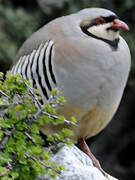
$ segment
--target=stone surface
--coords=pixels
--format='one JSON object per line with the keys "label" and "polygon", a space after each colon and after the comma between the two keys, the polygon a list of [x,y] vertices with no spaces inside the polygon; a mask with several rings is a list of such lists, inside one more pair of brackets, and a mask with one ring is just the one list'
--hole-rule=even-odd
{"label": "stone surface", "polygon": [[[61,149],[50,159],[56,162],[57,164],[61,164],[65,166],[66,167],[66,171],[62,171],[60,175],[56,177],[56,179],[55,180],[109,180],[119,180],[115,178],[109,175],[108,174],[108,179],[95,167],[93,166],[92,162],[88,156],[81,151],[74,145],[70,147],[66,146],[61,147]],[[37,180],[53,180],[49,176],[45,175],[37,178]]]}

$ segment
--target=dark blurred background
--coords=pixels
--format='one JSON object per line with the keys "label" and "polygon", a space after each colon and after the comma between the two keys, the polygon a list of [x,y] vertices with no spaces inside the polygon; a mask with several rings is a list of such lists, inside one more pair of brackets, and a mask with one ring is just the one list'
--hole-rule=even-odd
{"label": "dark blurred background", "polygon": [[132,67],[128,82],[122,101],[118,110],[115,116],[111,122],[105,130],[96,137],[87,141],[93,152],[99,160],[104,170],[113,175],[117,177],[121,180],[135,180],[135,121],[134,117],[135,107],[135,10],[135,0],[68,0],[4,0],[0,0],[0,71],[4,72],[9,69],[16,54],[18,49],[26,38],[30,36],[37,29],[51,20],[57,17],[75,12],[86,7],[101,7],[109,9],[115,12],[119,16],[121,20],[125,21],[130,27],[130,32],[123,32],[123,36],[127,41],[131,51],[132,59]]}

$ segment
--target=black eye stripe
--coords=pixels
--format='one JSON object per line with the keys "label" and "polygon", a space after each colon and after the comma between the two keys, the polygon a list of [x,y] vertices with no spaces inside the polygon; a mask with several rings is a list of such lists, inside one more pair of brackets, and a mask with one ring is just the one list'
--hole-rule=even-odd
{"label": "black eye stripe", "polygon": [[118,16],[114,15],[112,15],[108,17],[103,17],[106,21],[106,23],[111,22],[115,19],[118,19]]}
{"label": "black eye stripe", "polygon": [[[111,15],[107,17],[103,17],[102,15],[101,18],[103,18],[105,20],[105,23],[109,23],[109,22],[112,22],[114,19],[118,19],[118,16],[115,15]],[[95,26],[99,24],[96,21],[98,18],[95,19],[94,20],[90,22],[90,24],[86,24],[86,25],[80,25],[80,27],[85,27],[87,29],[93,26]],[[99,17],[100,18],[100,17]]]}
{"label": "black eye stripe", "polygon": [[[101,16],[101,19],[102,17],[105,21],[105,23],[107,23],[111,22],[115,19],[118,19],[118,17],[114,15],[110,15],[112,16],[105,17]],[[95,18],[91,24],[91,26],[96,25],[98,25],[98,23],[96,23],[98,18],[96,20]],[[99,20],[100,22],[100,17]]]}

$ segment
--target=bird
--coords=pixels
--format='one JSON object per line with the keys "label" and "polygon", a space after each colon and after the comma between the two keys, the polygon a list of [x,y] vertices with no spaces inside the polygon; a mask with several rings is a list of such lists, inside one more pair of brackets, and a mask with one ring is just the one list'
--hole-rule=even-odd
{"label": "bird", "polygon": [[[112,119],[118,108],[127,82],[130,70],[131,62],[131,57],[129,48],[125,40],[121,37],[120,32],[122,29],[129,30],[128,25],[124,22],[113,12],[107,9],[101,8],[87,8],[75,13],[57,18],[42,27],[31,35],[23,44],[16,56],[11,71],[13,74],[17,73],[21,74],[24,79],[28,79],[32,87],[39,89],[42,100],[45,102],[49,99],[51,92],[54,88],[58,88],[66,98],[66,103],[61,107],[59,107],[58,112],[64,114],[67,120],[74,116],[77,120],[78,127],[69,125],[74,134],[73,139],[80,144],[81,149],[92,159],[94,165],[100,169],[103,172],[99,162],[92,153],[86,143],[85,140],[96,135],[104,129]],[[48,135],[59,131],[63,126],[44,125],[40,128],[43,133]]]}

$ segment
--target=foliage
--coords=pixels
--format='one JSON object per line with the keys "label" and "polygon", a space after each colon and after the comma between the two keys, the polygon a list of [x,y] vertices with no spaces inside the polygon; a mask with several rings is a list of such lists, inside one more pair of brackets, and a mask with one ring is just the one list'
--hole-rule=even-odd
{"label": "foliage", "polygon": [[0,44],[0,62],[1,66],[0,67],[0,71],[4,71],[9,68],[12,63],[13,59],[14,59],[18,49],[21,45],[25,39],[31,35],[33,31],[35,31],[39,25],[39,16],[38,16],[34,14],[34,16],[28,13],[22,8],[15,9],[15,8],[10,5],[5,6],[7,5],[0,4],[0,42],[3,42],[1,43]]}
{"label": "foliage", "polygon": [[13,75],[9,72],[7,72],[5,81],[3,78],[3,74],[0,73],[0,122],[0,176],[1,180],[16,180],[14,179],[25,180],[23,179],[31,180],[35,179],[39,174],[47,173],[53,178],[60,174],[60,171],[65,169],[63,165],[58,165],[50,160],[50,154],[56,152],[58,149],[58,145],[61,141],[61,143],[71,145],[73,141],[69,138],[72,136],[72,131],[68,129],[63,128],[59,134],[55,134],[48,136],[48,141],[49,145],[47,149],[43,147],[45,143],[40,133],[40,127],[48,123],[55,125],[66,123],[75,125],[75,120],[73,117],[71,121],[66,120],[63,115],[57,115],[56,106],[59,105],[65,101],[63,97],[58,97],[58,90],[53,90],[51,97],[50,104],[41,104],[39,100],[40,98],[38,90],[34,90],[29,86],[29,82],[22,79],[19,74]]}

